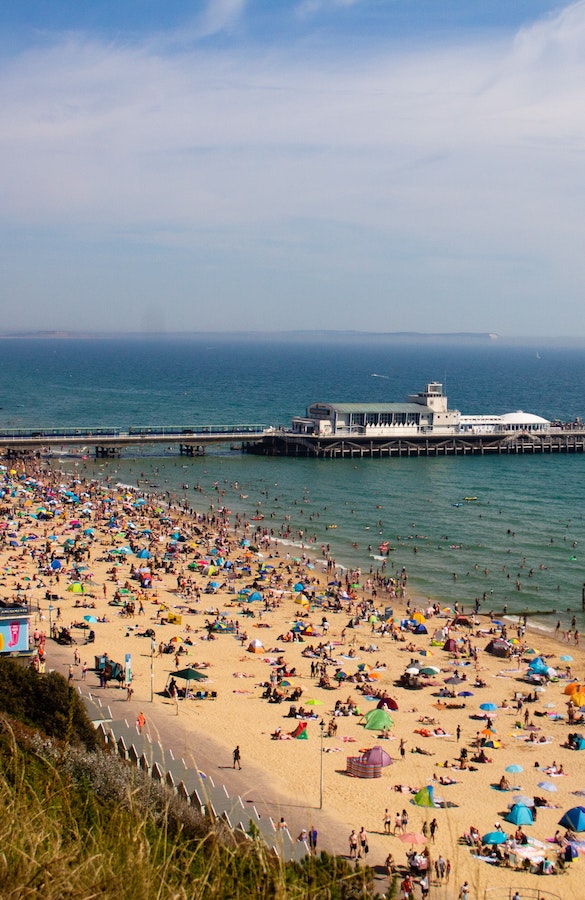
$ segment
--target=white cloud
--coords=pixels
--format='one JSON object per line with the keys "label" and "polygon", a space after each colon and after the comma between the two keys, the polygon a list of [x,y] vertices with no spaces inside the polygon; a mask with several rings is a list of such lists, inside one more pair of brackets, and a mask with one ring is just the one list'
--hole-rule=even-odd
{"label": "white cloud", "polygon": [[200,36],[209,36],[230,28],[240,19],[244,11],[246,4],[246,0],[208,0],[206,9],[198,24],[197,31]]}
{"label": "white cloud", "polygon": [[[582,259],[582,211],[585,182],[585,4],[580,2],[518,34],[514,40],[493,39],[338,61],[272,48],[240,53],[197,48],[177,54],[151,43],[138,48],[70,38],[49,49],[36,49],[5,65],[0,72],[0,223],[3,229],[45,229],[82,242],[111,242],[198,255],[199,271],[227,297],[248,286],[251,297],[258,289],[252,274],[260,262],[269,274],[270,292],[290,293],[291,284],[320,285],[325,310],[335,294],[352,299],[365,282],[374,294],[402,296],[422,316],[431,295],[459,321],[479,313],[464,303],[468,295],[489,306],[484,315],[510,315],[510,296],[535,309],[546,291],[565,294],[573,307],[584,266]],[[225,0],[208,5],[209,34],[240,16],[244,3]],[[484,322],[490,330],[507,330],[497,321]],[[360,318],[362,310],[348,307],[348,317]],[[493,296],[504,297],[500,310]]]}

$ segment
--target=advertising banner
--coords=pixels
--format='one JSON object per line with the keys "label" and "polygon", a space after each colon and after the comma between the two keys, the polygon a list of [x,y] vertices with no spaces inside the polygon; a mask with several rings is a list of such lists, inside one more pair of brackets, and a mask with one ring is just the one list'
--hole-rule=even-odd
{"label": "advertising banner", "polygon": [[12,618],[0,619],[0,654],[29,651],[28,630],[28,617],[21,618]]}

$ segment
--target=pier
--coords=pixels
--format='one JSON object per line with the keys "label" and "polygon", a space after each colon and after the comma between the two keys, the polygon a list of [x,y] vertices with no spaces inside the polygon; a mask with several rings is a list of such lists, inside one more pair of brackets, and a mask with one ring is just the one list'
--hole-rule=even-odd
{"label": "pier", "polygon": [[513,432],[482,434],[467,433],[443,435],[421,434],[391,437],[385,436],[375,437],[353,433],[332,435],[306,434],[259,424],[243,425],[209,425],[188,427],[142,426],[125,429],[90,427],[62,429],[22,429],[0,432],[0,452],[10,460],[34,453],[80,448],[97,459],[120,458],[124,449],[150,445],[172,447],[182,456],[193,457],[205,454],[207,446],[215,444],[228,444],[232,449],[256,455],[330,459],[386,458],[395,457],[442,457],[503,455],[581,454],[585,452],[585,426],[551,428],[544,432]]}

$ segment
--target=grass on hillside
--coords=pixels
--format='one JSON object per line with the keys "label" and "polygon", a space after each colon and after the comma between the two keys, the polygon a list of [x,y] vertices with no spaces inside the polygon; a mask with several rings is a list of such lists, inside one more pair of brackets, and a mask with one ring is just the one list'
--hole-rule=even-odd
{"label": "grass on hillside", "polygon": [[[327,856],[309,857],[301,864],[282,864],[259,842],[209,820],[140,771],[95,746],[95,735],[76,694],[61,676],[42,676],[0,659],[0,706],[16,707],[18,718],[0,712],[0,789],[2,800],[0,823],[0,890],[3,900],[41,897],[45,900],[108,898],[143,900],[180,900],[184,898],[294,900],[369,900],[373,897],[371,869],[354,870],[346,861]],[[52,735],[38,729],[35,717],[51,722]],[[25,700],[19,707],[14,701],[21,686]],[[49,677],[64,684],[50,682],[53,690],[46,689]],[[55,697],[57,707],[46,706]]]}

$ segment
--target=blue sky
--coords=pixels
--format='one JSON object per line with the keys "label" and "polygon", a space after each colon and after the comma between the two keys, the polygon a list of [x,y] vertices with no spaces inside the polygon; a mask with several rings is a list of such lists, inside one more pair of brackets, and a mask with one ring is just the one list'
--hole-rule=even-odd
{"label": "blue sky", "polygon": [[0,295],[4,312],[2,330],[51,329],[122,331],[341,329],[392,331],[490,331],[506,335],[585,336],[583,208],[585,187],[585,2],[567,4],[532,0],[250,0],[126,0],[122,2],[25,0],[0,4]]}

